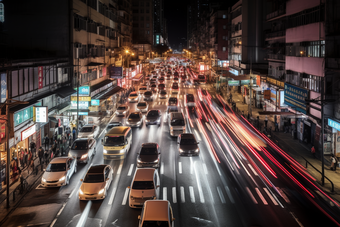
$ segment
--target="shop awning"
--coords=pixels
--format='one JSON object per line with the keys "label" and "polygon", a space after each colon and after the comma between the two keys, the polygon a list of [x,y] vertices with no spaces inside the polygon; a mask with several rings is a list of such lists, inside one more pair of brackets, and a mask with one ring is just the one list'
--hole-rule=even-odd
{"label": "shop awning", "polygon": [[132,80],[134,81],[138,81],[143,78],[143,74],[139,74],[135,76]]}
{"label": "shop awning", "polygon": [[279,112],[265,111],[261,111],[263,112],[258,112],[260,116],[261,115],[284,115],[282,116],[292,115],[297,116],[302,115],[304,114],[297,114],[290,112]]}
{"label": "shop awning", "polygon": [[58,123],[58,120],[54,117],[48,117],[51,122]]}
{"label": "shop awning", "polygon": [[103,87],[108,84],[113,82],[113,80],[109,79],[107,79],[97,84],[91,85],[90,90],[91,92],[96,91],[96,90],[101,88],[102,87]]}
{"label": "shop awning", "polygon": [[60,88],[56,90],[55,91],[55,92],[59,97],[64,98],[73,94],[76,93],[76,89],[75,91],[71,86],[68,86]]}
{"label": "shop awning", "polygon": [[117,86],[115,87],[109,91],[103,94],[99,97],[96,99],[100,99],[103,100],[108,99],[108,98],[122,90],[123,90],[125,89],[119,86]]}
{"label": "shop awning", "polygon": [[104,64],[104,63],[95,62],[91,62],[89,63],[85,66],[90,66],[88,67],[93,66],[100,66]]}

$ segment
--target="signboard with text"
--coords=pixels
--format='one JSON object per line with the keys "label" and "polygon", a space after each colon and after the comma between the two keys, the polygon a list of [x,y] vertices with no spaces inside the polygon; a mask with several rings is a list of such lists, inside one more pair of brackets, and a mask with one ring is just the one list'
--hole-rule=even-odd
{"label": "signboard with text", "polygon": [[[83,96],[79,96],[79,101],[83,101],[90,102],[91,101],[91,97],[87,96],[89,97]],[[77,101],[77,96],[71,96],[71,101]]]}
{"label": "signboard with text", "polygon": [[328,125],[333,128],[337,130],[338,131],[340,131],[340,122],[335,121],[331,119],[328,119]]}
{"label": "signboard with text", "polygon": [[26,139],[35,133],[36,133],[36,124],[34,124],[34,125],[25,130],[21,132],[21,141],[25,140]]}
{"label": "signboard with text", "polygon": [[120,67],[111,66],[110,69],[110,78],[117,79],[122,79],[123,77],[123,69],[124,68]]}
{"label": "signboard with text", "polygon": [[1,103],[4,103],[6,99],[7,91],[7,80],[6,73],[1,73]]}
{"label": "signboard with text", "polygon": [[229,80],[228,83],[229,86],[239,86],[240,85],[240,81],[236,80]]}
{"label": "signboard with text", "polygon": [[100,100],[94,99],[92,99],[91,102],[91,106],[99,106],[100,104]]}
{"label": "signboard with text", "polygon": [[39,66],[38,69],[38,89],[42,89],[43,87],[43,66]]}
{"label": "signboard with text", "polygon": [[33,121],[37,122],[44,123],[48,122],[48,111],[47,107],[33,107]]}
{"label": "signboard with text", "polygon": [[[89,102],[85,101],[79,101],[79,109],[88,109],[89,107]],[[77,101],[71,101],[71,106],[72,108],[70,109],[76,109],[77,107]]]}
{"label": "signboard with text", "polygon": [[305,100],[306,99],[308,98],[308,90],[289,84],[285,83],[284,88],[284,103],[289,106],[295,108],[296,110],[301,112],[305,114],[307,113],[307,108]]}
{"label": "signboard with text", "polygon": [[[79,88],[79,96],[89,96],[90,94],[90,87],[88,86],[82,86],[80,87]],[[74,89],[77,90],[77,88]]]}

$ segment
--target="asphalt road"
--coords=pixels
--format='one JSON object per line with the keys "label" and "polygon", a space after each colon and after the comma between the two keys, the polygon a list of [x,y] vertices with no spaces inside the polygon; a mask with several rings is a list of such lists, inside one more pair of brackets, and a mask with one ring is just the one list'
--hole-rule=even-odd
{"label": "asphalt road", "polygon": [[[46,189],[37,184],[8,218],[4,226],[80,226],[113,226],[117,227],[138,226],[138,217],[141,209],[131,209],[128,204],[128,187],[131,183],[136,167],[136,157],[141,144],[147,142],[157,142],[161,150],[161,166],[159,170],[161,186],[159,199],[169,200],[173,209],[176,227],[183,226],[211,227],[216,226],[291,226],[321,226],[331,226],[336,225],[314,205],[313,200],[316,204],[329,203],[329,201],[308,198],[308,194],[272,160],[262,151],[254,152],[253,145],[262,144],[275,158],[284,167],[300,181],[301,176],[289,168],[289,162],[277,154],[276,150],[270,146],[253,130],[249,127],[245,127],[245,122],[229,114],[233,112],[227,108],[223,111],[223,104],[219,102],[215,94],[211,93],[211,99],[203,98],[199,102],[200,110],[195,113],[188,113],[184,106],[183,97],[184,93],[193,93],[198,101],[197,89],[190,86],[182,85],[180,89],[180,106],[187,119],[187,131],[194,133],[199,142],[200,152],[199,157],[179,157],[176,138],[170,137],[168,124],[165,114],[167,99],[157,99],[149,102],[150,108],[159,109],[163,112],[161,127],[152,125],[147,127],[133,128],[133,143],[126,159],[121,161],[113,160],[104,162],[102,154],[103,150],[100,140],[103,134],[97,139],[97,153],[88,165],[78,164],[78,171],[71,179],[69,185],[54,189],[50,188]],[[110,164],[114,171],[114,177],[106,198],[102,201],[78,201],[78,191],[81,181],[90,165],[103,163]],[[135,109],[136,103],[129,103],[131,110]],[[318,194],[315,189],[307,188],[314,195]],[[166,81],[168,93],[169,91],[170,81]],[[221,120],[218,116],[223,116],[225,121]],[[203,88],[211,89],[203,84]],[[257,144],[250,142],[255,140]]]}

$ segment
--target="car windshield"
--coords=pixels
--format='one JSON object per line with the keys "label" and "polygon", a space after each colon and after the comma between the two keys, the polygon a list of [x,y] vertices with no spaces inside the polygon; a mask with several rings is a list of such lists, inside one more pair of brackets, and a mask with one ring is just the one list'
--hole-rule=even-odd
{"label": "car windshield", "polygon": [[177,91],[173,91],[172,94],[174,95],[178,95],[178,92]]}
{"label": "car windshield", "polygon": [[152,95],[152,93],[150,92],[145,92],[144,95]]}
{"label": "car windshield", "polygon": [[139,114],[130,114],[129,118],[132,119],[136,119],[140,118]]}
{"label": "car windshield", "polygon": [[146,105],[146,103],[138,103],[137,106],[140,107],[145,107]]}
{"label": "car windshield", "polygon": [[175,112],[179,112],[177,107],[173,107],[175,108],[170,108],[168,109],[168,113]]}
{"label": "car windshield", "polygon": [[182,119],[173,119],[171,122],[171,126],[184,126],[184,120]]}
{"label": "car windshield", "polygon": [[120,106],[116,109],[121,110],[126,110],[128,108],[125,106]]}
{"label": "car windshield", "polygon": [[180,144],[183,145],[192,145],[197,144],[196,140],[192,138],[190,139],[181,139]]}
{"label": "car windshield", "polygon": [[156,87],[156,84],[152,84],[151,87]]}
{"label": "car windshield", "polygon": [[162,90],[161,89],[160,94],[167,94],[166,91]]}
{"label": "car windshield", "polygon": [[87,150],[88,148],[88,142],[86,141],[75,141],[73,144],[71,149],[74,150]]}
{"label": "car windshield", "polygon": [[155,147],[152,148],[148,147],[142,147],[141,152],[140,150],[140,155],[157,155],[157,148]]}
{"label": "car windshield", "polygon": [[124,137],[122,136],[106,136],[104,139],[104,146],[120,146],[124,145]]}
{"label": "car windshield", "polygon": [[153,189],[154,187],[153,181],[134,181],[132,187],[132,189],[140,190]]}
{"label": "car windshield", "polygon": [[198,75],[198,78],[201,79],[205,79],[205,76],[203,75]]}
{"label": "car windshield", "polygon": [[131,93],[130,96],[139,96],[135,93]]}
{"label": "car windshield", "polygon": [[91,127],[84,127],[79,131],[82,132],[92,132],[93,128]]}
{"label": "car windshield", "polygon": [[61,172],[66,171],[66,163],[51,163],[47,166],[46,171],[47,172]]}
{"label": "car windshield", "polygon": [[[169,101],[169,103],[177,103],[177,98],[170,98]],[[174,94],[174,93],[173,92],[173,94]]]}
{"label": "car windshield", "polygon": [[138,90],[148,90],[144,87],[143,87]]}
{"label": "car windshield", "polygon": [[166,227],[170,226],[168,222],[169,221],[144,221],[142,227]]}
{"label": "car windshield", "polygon": [[188,95],[187,97],[187,101],[190,102],[194,102],[194,97],[192,95]]}
{"label": "car windshield", "polygon": [[159,115],[158,111],[149,111],[147,115],[147,117],[152,116],[159,116]]}
{"label": "car windshield", "polygon": [[90,173],[92,174],[87,174],[85,177],[83,182],[86,183],[93,183],[104,182],[104,174],[94,174]]}

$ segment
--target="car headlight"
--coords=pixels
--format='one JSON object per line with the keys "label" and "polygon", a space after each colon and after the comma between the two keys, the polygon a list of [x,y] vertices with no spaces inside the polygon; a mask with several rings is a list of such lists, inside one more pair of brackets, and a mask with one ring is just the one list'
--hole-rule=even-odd
{"label": "car headlight", "polygon": [[70,157],[71,159],[72,155],[71,153],[70,153],[68,153],[68,157]]}
{"label": "car headlight", "polygon": [[149,122],[151,121],[146,119],[146,120],[144,121]]}
{"label": "car headlight", "polygon": [[64,175],[63,177],[58,180],[60,181],[64,181],[66,179]]}
{"label": "car headlight", "polygon": [[182,153],[184,151],[181,149],[179,149],[179,152]]}
{"label": "car headlight", "polygon": [[137,162],[139,163],[143,162],[139,159],[137,159]]}
{"label": "car headlight", "polygon": [[159,161],[157,158],[154,162],[153,160],[154,163],[158,163]]}
{"label": "car headlight", "polygon": [[196,153],[199,152],[199,148],[198,147],[195,151]]}
{"label": "car headlight", "polygon": [[141,123],[141,121],[137,122],[137,125],[140,125]]}
{"label": "car headlight", "polygon": [[102,189],[97,193],[100,194],[104,193],[105,189]]}
{"label": "car headlight", "polygon": [[120,153],[124,153],[125,151],[126,150],[122,149],[121,148]]}
{"label": "car headlight", "polygon": [[46,183],[46,179],[42,178],[42,180],[45,184]]}
{"label": "car headlight", "polygon": [[81,159],[87,158],[88,154],[85,154],[81,156]]}
{"label": "car headlight", "polygon": [[128,111],[123,111],[122,114],[124,114]]}
{"label": "car headlight", "polygon": [[93,137],[94,136],[93,132],[92,134],[89,134],[88,137]]}
{"label": "car headlight", "polygon": [[160,121],[160,119],[157,119],[158,124]]}
{"label": "car headlight", "polygon": [[80,188],[79,190],[79,194],[83,195],[84,194],[82,190]]}
{"label": "car headlight", "polygon": [[103,149],[103,153],[106,154],[107,154],[107,150]]}
{"label": "car headlight", "polygon": [[130,124],[127,120],[126,123],[127,125],[131,125]]}

